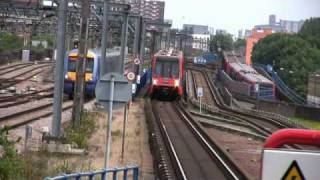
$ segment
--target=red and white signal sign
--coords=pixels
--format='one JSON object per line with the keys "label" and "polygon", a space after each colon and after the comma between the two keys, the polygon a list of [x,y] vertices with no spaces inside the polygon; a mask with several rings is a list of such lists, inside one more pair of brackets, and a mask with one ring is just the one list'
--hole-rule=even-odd
{"label": "red and white signal sign", "polygon": [[128,72],[126,76],[128,80],[129,81],[133,81],[135,78],[135,74],[133,72],[129,72],[129,74]]}
{"label": "red and white signal sign", "polygon": [[137,65],[141,64],[140,63],[140,59],[139,58],[135,58],[134,60],[134,64]]}

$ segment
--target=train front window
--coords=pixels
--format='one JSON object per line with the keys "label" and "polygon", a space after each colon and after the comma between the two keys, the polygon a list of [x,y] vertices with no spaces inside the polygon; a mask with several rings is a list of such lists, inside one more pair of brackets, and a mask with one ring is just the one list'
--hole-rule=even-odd
{"label": "train front window", "polygon": [[70,58],[69,57],[68,67],[68,71],[72,72],[76,72],[77,62],[77,61]]}
{"label": "train front window", "polygon": [[179,76],[179,66],[178,61],[173,60],[169,59],[162,58],[158,58],[156,64],[156,76],[162,77],[165,78],[178,78]]}
{"label": "train front window", "polygon": [[94,66],[94,59],[89,59],[91,58],[87,59],[86,64],[86,72],[91,73],[93,72]]}
{"label": "train front window", "polygon": [[[76,72],[77,66],[77,59],[73,58],[69,58],[68,67],[68,71],[72,72]],[[86,62],[86,72],[91,73],[93,73],[94,65],[94,59],[88,58]]]}

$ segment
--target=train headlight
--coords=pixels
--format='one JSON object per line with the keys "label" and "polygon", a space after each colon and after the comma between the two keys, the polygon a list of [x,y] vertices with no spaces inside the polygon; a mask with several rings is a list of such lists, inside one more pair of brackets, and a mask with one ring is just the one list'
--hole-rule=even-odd
{"label": "train headlight", "polygon": [[68,74],[66,74],[65,77],[65,79],[68,79]]}
{"label": "train headlight", "polygon": [[152,83],[153,85],[157,85],[158,81],[157,79],[153,79]]}
{"label": "train headlight", "polygon": [[174,86],[177,87],[179,87],[180,83],[180,81],[179,80],[175,80],[174,82]]}

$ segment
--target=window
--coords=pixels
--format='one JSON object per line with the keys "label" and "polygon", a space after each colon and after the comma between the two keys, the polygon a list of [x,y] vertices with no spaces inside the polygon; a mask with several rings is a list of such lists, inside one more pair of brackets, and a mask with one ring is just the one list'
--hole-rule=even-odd
{"label": "window", "polygon": [[94,59],[87,59],[86,64],[86,72],[93,73],[94,67]]}
{"label": "window", "polygon": [[158,58],[156,62],[156,68],[155,66],[156,73],[155,71],[156,76],[159,76],[165,78],[178,78],[179,76],[179,66],[178,59],[170,58]]}
{"label": "window", "polygon": [[70,57],[68,64],[68,71],[75,72],[76,72],[77,62],[76,60],[72,60]]}
{"label": "window", "polygon": [[[68,67],[68,71],[72,72],[76,72],[77,66],[77,58],[73,57],[71,57],[69,58]],[[86,65],[86,69],[85,67],[86,72],[91,73],[93,73],[94,67],[94,59],[90,58],[88,60],[87,58]]]}

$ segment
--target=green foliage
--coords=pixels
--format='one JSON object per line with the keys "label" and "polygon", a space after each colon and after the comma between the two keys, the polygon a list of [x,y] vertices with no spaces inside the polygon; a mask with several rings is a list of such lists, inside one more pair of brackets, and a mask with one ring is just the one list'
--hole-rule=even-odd
{"label": "green foliage", "polygon": [[305,21],[304,24],[299,32],[299,35],[304,39],[308,41],[313,45],[317,47],[319,50],[320,46],[320,18],[312,18]]}
{"label": "green foliage", "polygon": [[224,51],[232,50],[233,42],[232,36],[229,34],[224,34],[220,33],[213,36],[211,36],[210,43],[210,51],[213,52],[217,53],[218,51],[219,46],[223,52]]}
{"label": "green foliage", "polygon": [[233,44],[234,49],[237,50],[243,49],[246,48],[246,40],[244,39],[237,39]]}
{"label": "green foliage", "polygon": [[16,151],[14,147],[14,142],[7,139],[7,130],[3,129],[0,129],[0,144],[3,148],[4,150],[4,154],[0,161],[0,179],[4,179],[8,180],[13,179],[20,179],[24,170],[24,163],[22,158],[21,157]]}
{"label": "green foliage", "polygon": [[0,33],[0,51],[7,50],[19,49],[23,47],[23,42],[22,38],[19,37],[11,34],[4,33]]}
{"label": "green foliage", "polygon": [[96,130],[97,129],[97,125],[95,121],[97,116],[91,113],[85,112],[82,116],[80,126],[78,130],[73,129],[71,125],[65,129],[65,134],[67,143],[75,143],[77,144],[79,148],[87,148],[88,146],[87,141],[88,143],[88,140]]}
{"label": "green foliage", "polygon": [[64,160],[63,163],[56,167],[55,170],[56,174],[60,174],[62,172],[66,174],[69,174],[74,173],[74,172],[76,168],[75,169],[74,164],[71,164],[69,160]]}
{"label": "green foliage", "polygon": [[120,131],[119,129],[111,132],[112,137],[116,138],[117,137],[121,137],[122,135],[121,129]]}
{"label": "green foliage", "polygon": [[307,119],[299,118],[295,117],[291,117],[293,118],[290,118],[290,122],[291,121],[294,123],[300,124],[306,127],[311,129],[320,130],[320,122],[315,120]]}
{"label": "green foliage", "polygon": [[315,48],[307,41],[306,41],[297,35],[292,35],[279,33],[275,33],[266,37],[258,42],[253,48],[252,57],[253,63],[270,64],[274,66],[275,71],[277,71],[280,77],[285,81],[287,85],[298,93],[302,96],[305,96],[307,92],[308,75],[313,72],[320,67],[320,50]]}
{"label": "green foliage", "polygon": [[202,50],[197,50],[197,49],[193,51],[192,56],[200,56],[204,53],[203,52]]}

